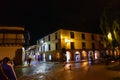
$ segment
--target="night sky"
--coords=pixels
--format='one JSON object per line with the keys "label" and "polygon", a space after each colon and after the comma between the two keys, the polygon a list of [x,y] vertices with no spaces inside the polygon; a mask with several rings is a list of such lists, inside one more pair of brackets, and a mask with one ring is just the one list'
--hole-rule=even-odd
{"label": "night sky", "polygon": [[0,1],[0,25],[6,25],[21,26],[25,26],[26,30],[28,30],[30,33],[31,37],[30,44],[35,44],[37,39],[38,39],[44,36],[49,33],[54,31],[60,28],[67,28],[81,30],[86,30],[86,29],[90,31],[96,32],[100,31],[99,25],[100,21],[100,16],[102,15],[104,7],[105,7],[109,4],[115,5],[119,5],[120,0],[67,0],[69,1],[65,0],[23,0],[17,1],[19,0],[14,1],[8,0],[9,1],[4,0],[6,1]]}

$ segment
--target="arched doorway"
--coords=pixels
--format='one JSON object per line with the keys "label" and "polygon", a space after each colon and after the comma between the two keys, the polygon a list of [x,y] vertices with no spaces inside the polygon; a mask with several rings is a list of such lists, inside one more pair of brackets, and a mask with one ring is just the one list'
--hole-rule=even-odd
{"label": "arched doorway", "polygon": [[88,59],[87,55],[88,57],[88,55],[86,51],[84,50],[83,49],[81,56],[81,60],[83,61],[87,61]]}
{"label": "arched doorway", "polygon": [[76,51],[75,54],[75,62],[80,62],[80,52]]}
{"label": "arched doorway", "polygon": [[68,50],[66,53],[66,62],[69,62],[71,59],[71,54]]}
{"label": "arched doorway", "polygon": [[91,60],[91,56],[94,60],[94,53],[91,49],[89,52],[88,50],[88,60]]}
{"label": "arched doorway", "polygon": [[43,55],[43,61],[46,62],[46,56],[44,52]]}
{"label": "arched doorway", "polygon": [[101,56],[100,53],[100,51],[96,50],[95,51],[95,59],[99,60]]}

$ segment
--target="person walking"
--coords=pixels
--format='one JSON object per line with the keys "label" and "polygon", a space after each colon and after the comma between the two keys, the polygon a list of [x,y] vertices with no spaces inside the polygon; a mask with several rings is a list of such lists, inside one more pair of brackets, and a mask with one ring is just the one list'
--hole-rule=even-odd
{"label": "person walking", "polygon": [[64,67],[64,70],[70,70],[71,72],[72,68],[71,70],[72,66],[71,63],[66,63]]}
{"label": "person walking", "polygon": [[6,57],[1,61],[0,66],[0,80],[17,80],[17,77],[12,64],[11,63],[10,58],[8,57]]}
{"label": "person walking", "polygon": [[27,63],[29,67],[31,64],[32,58],[30,54],[27,60]]}

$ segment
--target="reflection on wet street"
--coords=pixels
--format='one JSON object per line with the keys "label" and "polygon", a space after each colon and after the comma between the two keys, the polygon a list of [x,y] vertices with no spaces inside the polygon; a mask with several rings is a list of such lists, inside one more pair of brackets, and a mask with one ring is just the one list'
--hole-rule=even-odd
{"label": "reflection on wet street", "polygon": [[[56,63],[52,62],[49,62],[43,63],[45,62],[40,62],[35,65],[29,67],[21,68],[15,68],[16,74],[17,72],[18,80],[112,80],[113,77],[118,76],[120,75],[120,73],[117,73],[113,71],[110,71],[106,70],[105,66],[106,68],[106,66],[102,64],[90,64],[89,62],[75,63],[74,62],[70,63],[71,65],[71,70],[66,70],[64,69],[65,65],[66,64],[59,62],[61,63],[57,62]],[[105,76],[107,77],[103,77],[103,75]]]}
{"label": "reflection on wet street", "polygon": [[40,63],[39,61],[38,63],[31,66],[22,67],[21,69],[21,67],[15,68],[16,73],[18,77],[22,76],[26,76],[30,75],[39,74],[39,73],[44,74],[49,71],[50,71],[51,67],[52,69],[53,63],[46,63],[42,62]]}
{"label": "reflection on wet street", "polygon": [[[46,80],[48,78],[53,79],[54,78],[55,79],[53,75],[54,74],[58,74],[59,73],[60,74],[62,72],[64,72],[64,64],[59,62],[54,63],[50,62],[45,62],[47,63],[43,62],[38,62],[38,63],[31,66],[24,67],[20,68],[22,67],[15,68],[16,73],[18,78],[21,78],[19,79],[24,78],[26,80],[32,80],[34,77],[37,78],[44,80]],[[71,65],[71,70],[73,70],[75,68],[82,68],[80,69],[84,70],[84,72],[88,72],[87,71],[89,67],[89,66],[88,62],[83,62],[85,63],[70,63]],[[67,76],[66,74],[66,78],[69,78],[67,77],[68,75]],[[68,74],[70,72],[66,73]],[[58,73],[56,73],[57,71]]]}

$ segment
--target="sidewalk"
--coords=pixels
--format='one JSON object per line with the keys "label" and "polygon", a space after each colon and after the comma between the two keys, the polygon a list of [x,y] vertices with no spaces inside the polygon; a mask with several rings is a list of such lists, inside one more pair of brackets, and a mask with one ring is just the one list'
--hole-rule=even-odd
{"label": "sidewalk", "polygon": [[45,61],[47,62],[42,61],[32,60],[30,66],[28,64],[26,60],[23,64],[24,65],[19,65],[14,67],[21,68],[23,68],[33,66],[37,64],[44,63],[49,63],[47,64],[52,63],[57,64],[62,63],[64,62],[53,62]]}
{"label": "sidewalk", "polygon": [[[48,65],[46,65],[46,67],[44,65],[44,63],[46,63],[50,65],[52,63],[55,65],[59,65],[55,68],[52,68],[52,72],[51,70],[49,74],[40,74],[42,73],[31,75],[30,77],[29,75],[25,76],[19,77],[19,80],[24,80],[22,79],[27,80],[47,80],[47,77],[51,80],[58,80],[56,79],[63,80],[79,80],[77,79],[84,80],[120,80],[120,64],[118,62],[110,63],[109,65],[105,65],[104,63],[89,65],[91,66],[86,65],[85,67],[84,61],[82,65],[82,63],[79,63],[81,64],[77,63],[78,64],[80,65],[75,65],[76,63],[70,63],[72,64],[76,66],[79,66],[77,67],[72,67],[72,70],[70,71],[66,71],[63,69],[65,68],[58,64],[64,64],[60,62],[44,62],[40,61],[41,62],[35,61],[34,60],[31,64],[31,66],[32,66],[36,65],[33,70],[34,71],[28,73],[31,73],[36,72],[40,70],[49,70],[48,67]],[[28,66],[25,61],[24,67],[28,67]],[[47,69],[43,69],[45,68],[46,68]],[[43,64],[41,64],[42,62]],[[44,79],[45,77],[46,79]]]}
{"label": "sidewalk", "polygon": [[[109,65],[107,65],[106,64],[107,69],[112,70],[117,70],[118,71],[119,70],[120,72],[120,66],[119,62],[112,62],[114,63],[110,63]],[[33,60],[30,65],[31,66],[41,63],[50,63],[59,64],[63,64],[64,66],[65,62],[46,62]],[[20,67],[22,68],[25,67],[29,67],[29,64],[28,66],[27,61],[25,61],[23,65],[14,66],[18,68]],[[104,63],[95,62],[95,64],[98,64],[105,65]],[[68,63],[81,63],[83,62],[78,62],[71,61],[71,62]],[[66,61],[66,63],[67,63],[67,62]]]}
{"label": "sidewalk", "polygon": [[[27,62],[26,60],[23,64],[23,65],[14,66],[18,68],[29,67],[29,64],[28,66]],[[32,61],[31,62],[30,66],[36,65],[38,62],[39,61],[34,60]]]}

